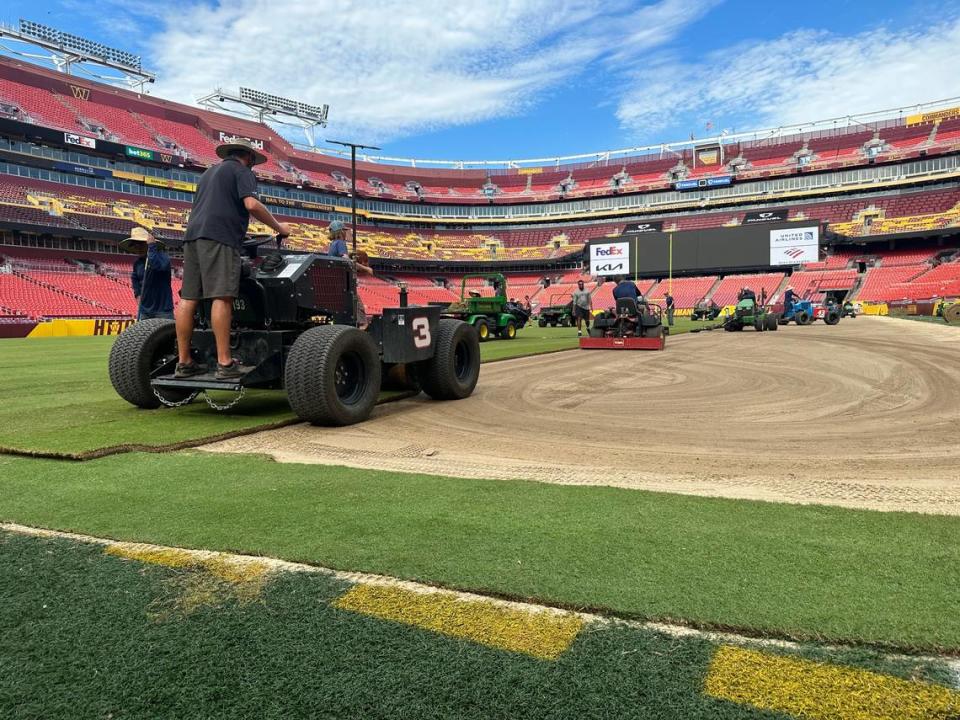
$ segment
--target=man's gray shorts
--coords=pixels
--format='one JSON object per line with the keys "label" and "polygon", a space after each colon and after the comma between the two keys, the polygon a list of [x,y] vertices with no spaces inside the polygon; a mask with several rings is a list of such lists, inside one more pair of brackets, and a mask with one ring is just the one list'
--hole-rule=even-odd
{"label": "man's gray shorts", "polygon": [[234,298],[238,295],[241,266],[241,258],[238,250],[222,243],[203,238],[193,241],[185,242],[183,246],[184,262],[183,280],[180,297],[187,300],[196,300],[218,298]]}

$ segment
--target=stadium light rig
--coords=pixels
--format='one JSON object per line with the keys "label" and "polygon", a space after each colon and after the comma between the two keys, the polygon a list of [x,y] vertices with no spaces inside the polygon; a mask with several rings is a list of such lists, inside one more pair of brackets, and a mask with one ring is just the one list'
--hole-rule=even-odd
{"label": "stadium light rig", "polygon": [[[261,123],[265,122],[267,115],[276,122],[295,125],[302,128],[311,147],[315,145],[314,128],[319,127],[326,127],[329,110],[328,104],[316,106],[242,86],[237,94],[218,88],[213,92],[198,99],[199,104],[218,111],[225,111],[232,114],[254,117]],[[294,120],[294,123],[277,119],[277,115]],[[236,105],[242,106],[247,112],[237,111]]]}
{"label": "stadium light rig", "polygon": [[66,74],[74,74],[74,70],[79,70],[83,63],[110,69],[121,73],[121,77],[102,75],[83,68],[83,72],[99,80],[110,83],[122,82],[143,93],[145,84],[156,82],[155,74],[143,69],[140,56],[127,51],[111,47],[90,39],[59,30],[46,25],[20,18],[17,28],[0,23],[0,39],[13,41],[46,50],[49,54],[44,55],[22,51],[0,44],[0,48],[19,56],[51,62],[57,70]]}

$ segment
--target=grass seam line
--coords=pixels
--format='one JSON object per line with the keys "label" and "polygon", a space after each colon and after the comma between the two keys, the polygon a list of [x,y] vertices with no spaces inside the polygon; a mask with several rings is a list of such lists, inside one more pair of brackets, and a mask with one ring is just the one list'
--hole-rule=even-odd
{"label": "grass seam line", "polygon": [[350,582],[397,587],[422,593],[440,592],[453,593],[466,600],[485,600],[506,608],[525,609],[562,614],[572,612],[588,624],[606,623],[659,632],[676,637],[697,637],[719,644],[723,643],[751,647],[774,647],[788,650],[799,649],[801,642],[816,643],[824,650],[869,649],[884,653],[888,659],[910,659],[945,662],[952,668],[960,688],[960,649],[934,654],[927,648],[912,649],[884,643],[846,643],[826,642],[815,636],[794,636],[755,632],[748,628],[714,625],[670,619],[648,619],[599,607],[576,607],[530,598],[523,598],[481,589],[467,589],[362,572],[342,570],[301,562],[223,551],[184,548],[93,536],[65,531],[0,522],[0,530],[29,536],[58,538],[107,547],[117,545],[135,547],[147,551],[170,551],[191,554],[199,561],[220,558],[241,562],[264,562],[274,570],[319,573]]}
{"label": "grass seam line", "polygon": [[[193,438],[164,445],[121,444],[77,453],[63,453],[47,451],[34,451],[0,446],[0,455],[6,455],[39,459],[67,460],[81,462],[99,459],[114,455],[136,452],[165,453],[200,447],[205,445],[267,431],[278,429],[305,422],[298,418],[293,417],[285,420],[198,438]],[[419,393],[408,391],[377,401],[377,405],[386,404],[412,397]]]}

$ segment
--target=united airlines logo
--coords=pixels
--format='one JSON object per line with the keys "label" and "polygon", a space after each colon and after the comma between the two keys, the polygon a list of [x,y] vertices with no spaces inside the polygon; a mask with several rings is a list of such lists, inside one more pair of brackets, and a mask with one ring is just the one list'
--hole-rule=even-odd
{"label": "united airlines logo", "polygon": [[811,231],[804,231],[804,240],[807,241],[813,241],[814,237],[814,233]]}
{"label": "united airlines logo", "polygon": [[71,90],[73,97],[77,99],[85,100],[85,101],[89,99],[90,91],[89,89],[81,86],[70,84],[69,86]]}

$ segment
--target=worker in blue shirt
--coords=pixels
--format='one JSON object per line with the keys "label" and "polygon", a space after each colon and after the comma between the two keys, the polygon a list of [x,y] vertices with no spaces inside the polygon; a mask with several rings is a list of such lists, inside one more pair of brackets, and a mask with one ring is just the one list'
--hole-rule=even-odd
{"label": "worker in blue shirt", "polygon": [[331,241],[326,254],[336,257],[348,257],[348,247],[346,241],[346,229],[343,222],[339,220],[333,220],[327,228]]}
{"label": "worker in blue shirt", "polygon": [[613,291],[613,296],[615,299],[626,298],[631,298],[637,301],[642,300],[642,294],[634,283],[625,277],[621,277]]}
{"label": "worker in blue shirt", "polygon": [[134,227],[130,236],[120,243],[120,248],[139,255],[134,263],[131,275],[131,282],[134,296],[138,303],[137,320],[156,318],[173,320],[173,301],[171,285],[171,262],[163,242],[154,237],[145,227]]}

